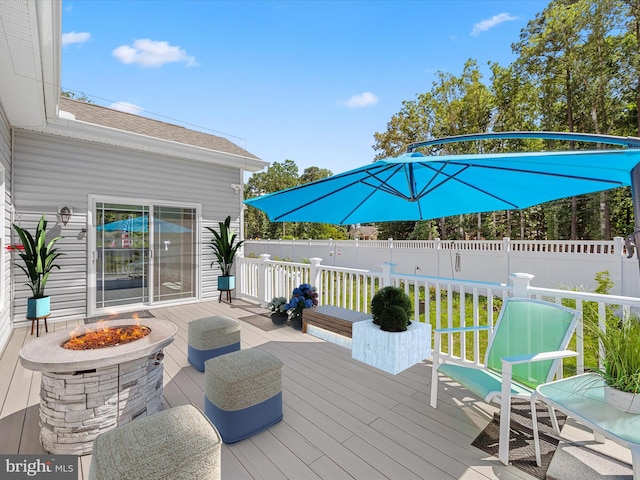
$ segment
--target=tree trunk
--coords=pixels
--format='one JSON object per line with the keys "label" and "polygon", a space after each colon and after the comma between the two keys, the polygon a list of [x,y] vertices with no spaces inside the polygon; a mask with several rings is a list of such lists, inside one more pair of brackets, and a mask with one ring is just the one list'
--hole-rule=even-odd
{"label": "tree trunk", "polygon": [[571,240],[577,240],[577,196],[573,196],[571,199]]}

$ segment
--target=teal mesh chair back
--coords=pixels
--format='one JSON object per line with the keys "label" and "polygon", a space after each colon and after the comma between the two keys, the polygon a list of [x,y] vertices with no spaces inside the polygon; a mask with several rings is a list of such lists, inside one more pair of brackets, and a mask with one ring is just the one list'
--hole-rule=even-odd
{"label": "teal mesh chair back", "polygon": [[[508,298],[504,304],[494,330],[494,334],[488,349],[485,363],[488,369],[502,373],[501,358],[549,351],[566,350],[575,328],[578,316],[575,311],[559,305],[539,300],[523,298]],[[513,380],[531,388],[551,380],[559,361],[559,359],[513,365]]]}

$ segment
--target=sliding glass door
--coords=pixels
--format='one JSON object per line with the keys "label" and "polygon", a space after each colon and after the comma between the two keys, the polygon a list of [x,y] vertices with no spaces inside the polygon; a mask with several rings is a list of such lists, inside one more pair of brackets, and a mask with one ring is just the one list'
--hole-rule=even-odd
{"label": "sliding glass door", "polygon": [[196,293],[195,288],[196,265],[195,260],[196,254],[195,250],[196,242],[195,234],[196,230],[196,225],[195,209],[190,209],[162,206],[155,206],[154,211],[154,231],[153,240],[154,250],[153,261],[154,271],[153,275],[154,283],[154,290],[153,297],[154,301],[166,301],[194,297]]}
{"label": "sliding glass door", "polygon": [[95,244],[94,257],[95,279],[95,302],[92,311],[116,310],[120,307],[132,305],[148,305],[158,302],[167,302],[196,297],[197,251],[196,209],[152,204],[145,205],[99,202],[95,202]]}

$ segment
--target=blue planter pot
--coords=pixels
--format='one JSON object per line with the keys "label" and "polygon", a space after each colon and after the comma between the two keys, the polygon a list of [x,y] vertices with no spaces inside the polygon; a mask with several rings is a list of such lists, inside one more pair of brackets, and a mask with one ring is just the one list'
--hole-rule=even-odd
{"label": "blue planter pot", "polygon": [[27,302],[27,318],[38,318],[46,316],[50,314],[50,296],[39,298],[29,298]]}
{"label": "blue planter pot", "polygon": [[235,289],[235,276],[231,275],[229,276],[219,276],[218,279],[218,285],[217,289],[220,291],[226,291]]}
{"label": "blue planter pot", "polygon": [[293,329],[298,330],[302,330],[302,316],[295,316],[290,318],[290,324]]}
{"label": "blue planter pot", "polygon": [[284,325],[287,321],[288,317],[287,313],[283,313],[279,312],[277,313],[272,313],[271,315],[272,323],[275,325],[279,326]]}

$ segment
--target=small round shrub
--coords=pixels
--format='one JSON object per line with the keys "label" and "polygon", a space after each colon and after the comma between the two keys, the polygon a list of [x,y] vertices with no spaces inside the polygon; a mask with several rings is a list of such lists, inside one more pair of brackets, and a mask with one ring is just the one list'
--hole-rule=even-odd
{"label": "small round shrub", "polygon": [[371,308],[374,324],[379,325],[382,330],[396,332],[405,331],[410,323],[409,319],[412,312],[412,307],[410,299],[402,289],[397,287],[390,286],[380,289],[374,296],[371,303]]}

